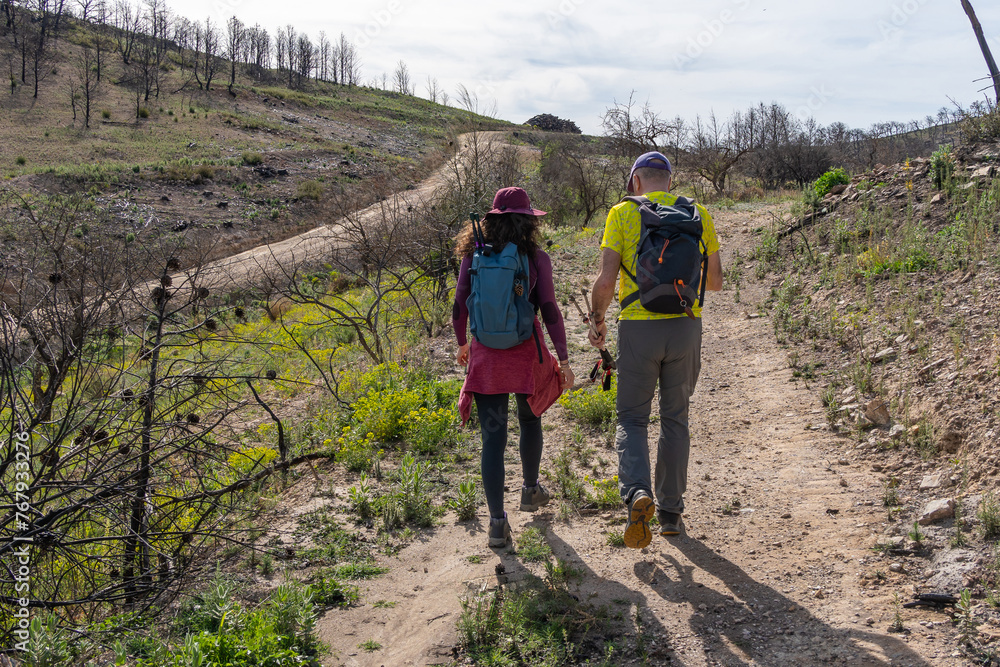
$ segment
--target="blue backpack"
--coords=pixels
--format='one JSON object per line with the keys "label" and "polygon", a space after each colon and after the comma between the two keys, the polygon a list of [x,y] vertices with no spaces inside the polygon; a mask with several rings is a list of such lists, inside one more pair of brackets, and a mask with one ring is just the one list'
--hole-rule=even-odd
{"label": "blue backpack", "polygon": [[509,243],[498,251],[491,244],[487,244],[477,214],[471,216],[476,247],[473,253],[470,270],[471,292],[466,302],[470,317],[470,327],[473,337],[481,344],[494,349],[508,349],[530,338],[534,332],[535,311],[528,298],[529,284],[529,264],[527,256],[519,252],[517,244]]}

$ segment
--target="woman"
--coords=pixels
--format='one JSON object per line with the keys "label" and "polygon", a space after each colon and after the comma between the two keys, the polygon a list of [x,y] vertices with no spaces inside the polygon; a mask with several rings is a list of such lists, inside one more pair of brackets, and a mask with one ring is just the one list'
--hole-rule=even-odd
{"label": "woman", "polygon": [[463,420],[468,418],[474,400],[481,427],[483,446],[481,464],[483,485],[490,513],[489,547],[503,547],[511,541],[510,529],[503,503],[504,475],[504,452],[507,440],[508,404],[510,393],[516,394],[523,479],[520,510],[532,512],[548,503],[551,495],[539,482],[538,477],[542,448],[542,429],[540,416],[562,391],[574,383],[574,375],[569,366],[564,324],[555,297],[550,257],[538,248],[538,217],[547,213],[532,208],[527,194],[523,189],[512,187],[499,190],[495,196],[492,209],[481,223],[485,241],[499,253],[507,243],[514,243],[529,260],[529,301],[541,315],[558,356],[558,363],[541,343],[541,327],[536,316],[532,337],[508,349],[495,349],[467,339],[466,329],[469,317],[467,301],[471,292],[470,266],[476,245],[471,224],[457,236],[456,254],[461,263],[453,313],[453,324],[458,344],[457,361],[468,369],[463,391]]}

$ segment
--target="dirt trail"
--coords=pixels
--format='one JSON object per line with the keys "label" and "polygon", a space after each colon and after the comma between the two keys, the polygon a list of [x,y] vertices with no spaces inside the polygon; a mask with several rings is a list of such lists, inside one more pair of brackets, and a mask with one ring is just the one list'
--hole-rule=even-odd
{"label": "dirt trail", "polygon": [[[936,611],[902,610],[906,633],[891,633],[895,592],[905,601],[912,590],[871,547],[887,527],[880,480],[852,454],[853,443],[818,428],[826,421],[815,391],[793,382],[785,351],[776,344],[768,318],[750,318],[770,287],[745,283],[739,304],[732,289],[712,296],[704,323],[703,371],[692,405],[693,442],[684,538],[655,537],[650,547],[639,552],[607,545],[607,532],[620,531],[619,512],[592,513],[563,521],[554,510],[532,515],[510,511],[515,538],[529,525],[544,527],[554,554],[585,573],[570,587],[581,599],[620,611],[634,625],[626,640],[633,647],[640,632],[647,644],[648,665],[959,665],[950,618]],[[448,664],[453,658],[460,595],[497,583],[496,566],[502,562],[510,579],[526,570],[514,554],[487,550],[483,520],[463,525],[451,516],[385,563],[391,572],[362,586],[362,606],[328,612],[319,624],[320,635],[336,652],[323,665],[371,666]],[[718,211],[715,221],[722,237],[724,263],[738,248],[745,257],[752,246],[749,230],[765,221],[765,212]],[[551,457],[570,443],[571,426],[557,405],[548,416],[543,470],[552,469]],[[581,375],[593,355],[584,349],[585,329],[570,319],[568,327],[576,370]],[[515,447],[508,448],[508,505],[513,504],[518,485]],[[615,452],[599,445],[597,455],[609,463],[604,475],[613,474]],[[368,654],[357,647],[370,638],[384,648]],[[393,608],[373,608],[377,599],[397,602]],[[879,571],[879,587],[862,575]],[[576,283],[580,276],[566,274],[556,278]],[[632,657],[619,664],[643,664]]]}
{"label": "dirt trail", "polygon": [[[276,243],[262,245],[206,264],[198,269],[197,285],[217,291],[228,287],[259,283],[262,279],[275,278],[280,284],[282,274],[304,263],[316,261],[340,245],[345,220],[336,220]],[[460,151],[412,189],[396,193],[386,200],[372,205],[355,213],[355,222],[362,227],[382,215],[434,200],[437,190],[447,184],[450,177],[471,152],[482,150],[506,133],[497,131],[460,135],[457,139]],[[178,276],[183,283],[184,276]]]}

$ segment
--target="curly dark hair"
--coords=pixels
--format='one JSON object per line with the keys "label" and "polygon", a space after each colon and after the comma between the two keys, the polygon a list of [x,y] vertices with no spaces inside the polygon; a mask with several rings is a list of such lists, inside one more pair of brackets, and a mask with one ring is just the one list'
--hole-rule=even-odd
{"label": "curly dark hair", "polygon": [[[499,249],[508,243],[515,243],[521,252],[533,259],[538,247],[538,217],[519,213],[503,213],[501,214],[487,214],[482,221],[482,230],[488,243]],[[455,239],[456,243],[455,254],[460,261],[472,253],[475,248],[475,244],[471,222],[467,222]]]}

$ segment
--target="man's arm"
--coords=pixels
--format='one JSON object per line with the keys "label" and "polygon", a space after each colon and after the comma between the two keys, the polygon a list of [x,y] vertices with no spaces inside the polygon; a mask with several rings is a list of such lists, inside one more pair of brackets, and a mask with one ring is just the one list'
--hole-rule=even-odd
{"label": "man's arm", "polygon": [[607,325],[605,321],[606,312],[614,296],[615,283],[617,279],[621,264],[621,257],[619,253],[608,248],[603,248],[601,258],[600,272],[593,285],[591,294],[595,328],[598,332],[596,337],[592,331],[588,337],[593,347],[599,347],[604,344],[607,330]]}
{"label": "man's arm", "polygon": [[717,251],[708,257],[708,262],[706,284],[707,291],[721,291],[723,288],[723,273],[720,253]]}

